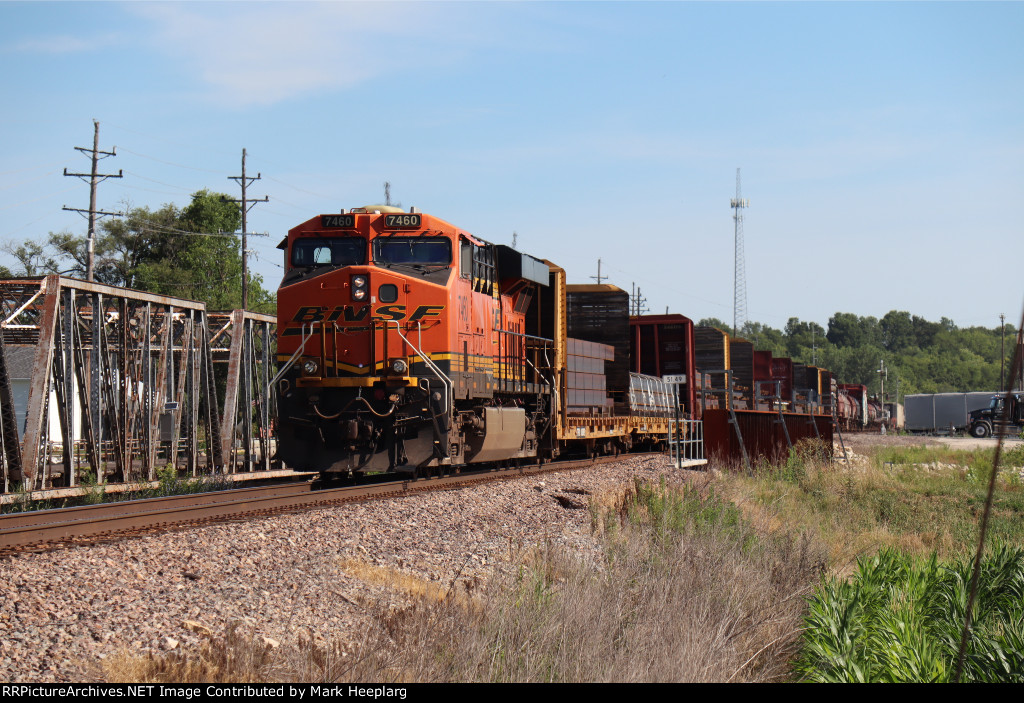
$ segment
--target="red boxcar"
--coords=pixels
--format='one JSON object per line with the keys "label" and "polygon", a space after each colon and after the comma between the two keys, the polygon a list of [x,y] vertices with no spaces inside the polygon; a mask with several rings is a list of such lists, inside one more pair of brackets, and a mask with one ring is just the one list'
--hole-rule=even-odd
{"label": "red boxcar", "polygon": [[776,381],[780,381],[780,394],[783,401],[792,401],[793,397],[793,363],[791,359],[786,357],[773,358],[771,362],[771,380]]}

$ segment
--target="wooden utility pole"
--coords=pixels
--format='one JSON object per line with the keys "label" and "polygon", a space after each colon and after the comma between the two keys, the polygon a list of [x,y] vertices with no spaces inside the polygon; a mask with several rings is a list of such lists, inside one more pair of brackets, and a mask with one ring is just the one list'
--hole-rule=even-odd
{"label": "wooden utility pole", "polygon": [[242,227],[242,309],[248,308],[247,239],[248,232],[247,223],[247,212],[257,203],[270,201],[266,195],[261,199],[251,200],[247,198],[247,186],[262,178],[259,172],[256,177],[246,177],[246,148],[242,150],[242,172],[240,177],[227,177],[241,184],[242,195],[241,199],[225,199],[231,202],[240,203],[241,207]]}
{"label": "wooden utility pole", "polygon": [[1000,328],[1001,336],[1001,354],[1000,385],[999,390],[1001,394],[1005,389],[1004,381],[1005,365],[1005,314],[1001,313],[1000,316],[1001,324]]}
{"label": "wooden utility pole", "polygon": [[97,187],[100,182],[109,178],[123,178],[123,170],[119,170],[119,174],[98,174],[98,162],[101,157],[116,156],[116,146],[112,152],[99,151],[99,122],[94,119],[94,141],[92,150],[76,146],[75,149],[91,155],[91,174],[75,173],[69,173],[66,167],[63,176],[79,177],[85,180],[87,177],[90,184],[90,202],[88,210],[81,209],[64,206],[63,210],[77,212],[88,215],[88,229],[86,275],[88,281],[94,281],[94,259],[96,220],[98,216],[122,216],[122,213],[100,211],[96,210]]}

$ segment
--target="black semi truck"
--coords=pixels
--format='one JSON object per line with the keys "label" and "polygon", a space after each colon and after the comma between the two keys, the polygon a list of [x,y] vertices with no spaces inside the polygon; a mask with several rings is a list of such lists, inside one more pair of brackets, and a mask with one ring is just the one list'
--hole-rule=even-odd
{"label": "black semi truck", "polygon": [[[973,437],[982,438],[992,436],[1002,421],[1006,398],[1005,394],[993,395],[989,407],[970,412],[969,432]],[[1018,434],[1024,431],[1024,392],[1015,392],[1010,396],[1012,405],[1008,417],[1005,434]]]}

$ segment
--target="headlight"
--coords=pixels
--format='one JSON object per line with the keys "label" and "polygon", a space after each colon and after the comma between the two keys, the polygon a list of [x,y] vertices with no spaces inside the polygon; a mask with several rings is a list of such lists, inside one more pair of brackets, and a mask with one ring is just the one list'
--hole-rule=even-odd
{"label": "headlight", "polygon": [[394,373],[399,374],[404,374],[408,369],[408,364],[402,359],[394,359],[391,363],[391,369]]}
{"label": "headlight", "polygon": [[311,376],[316,375],[319,369],[318,361],[311,359],[307,359],[303,364],[302,369],[305,374]]}
{"label": "headlight", "polygon": [[352,300],[359,301],[365,300],[368,296],[369,283],[367,275],[353,275],[350,279]]}

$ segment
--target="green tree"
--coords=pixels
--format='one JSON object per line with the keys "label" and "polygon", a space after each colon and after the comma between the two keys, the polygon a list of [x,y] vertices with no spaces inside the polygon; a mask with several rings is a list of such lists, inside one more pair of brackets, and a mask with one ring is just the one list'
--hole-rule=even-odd
{"label": "green tree", "polygon": [[31,240],[27,240],[18,245],[8,241],[2,246],[2,250],[15,258],[19,267],[13,270],[3,266],[4,277],[9,278],[17,276],[33,277],[56,273],[68,273],[61,270],[55,253],[49,250],[48,246]]}
{"label": "green tree", "polygon": [[[888,372],[886,396],[894,400],[898,384],[900,397],[912,393],[987,391],[998,389],[1000,382],[1000,344],[1004,329],[973,327],[960,329],[947,317],[936,323],[904,311],[890,311],[880,320],[837,311],[829,320],[828,334],[816,323],[790,318],[782,332],[756,322],[746,322],[740,334],[754,343],[756,349],[769,351],[776,357],[790,357],[796,362],[821,366],[830,370],[837,382],[867,385],[873,394],[880,391],[879,364],[883,359]],[[1007,375],[1012,358],[1017,329],[1007,324],[1004,366]],[[704,318],[698,324],[729,330],[728,325],[715,318]]]}
{"label": "green tree", "polygon": [[[150,258],[139,266],[138,276],[145,289],[170,295],[204,301],[210,310],[226,310],[242,307],[241,280],[242,264],[239,238],[234,233],[241,224],[240,208],[225,195],[204,190],[194,193],[188,206],[177,212],[172,227],[157,221],[153,234],[148,239],[152,248]],[[262,277],[249,272],[249,309],[273,314],[275,308],[274,296],[263,287]]]}
{"label": "green tree", "polygon": [[731,325],[715,317],[708,318],[704,318],[697,322],[695,326],[704,327],[713,327],[731,333],[732,329]]}
{"label": "green tree", "polygon": [[[786,339],[786,347],[788,354],[795,359],[799,356],[813,356],[813,350],[823,348],[827,340],[825,330],[818,324],[814,322],[803,322],[795,317],[790,317],[784,331]],[[810,353],[805,355],[800,353],[801,348],[807,349]]]}
{"label": "green tree", "polygon": [[[154,240],[160,233],[175,229],[179,213],[175,206],[168,204],[154,212],[146,208],[126,208],[126,215],[120,218],[101,221],[94,247],[94,280],[108,285],[155,291],[145,287],[139,278],[140,269],[154,258]],[[55,255],[69,264],[66,272],[72,276],[85,279],[87,270],[87,238],[66,232],[50,233],[48,243]]]}
{"label": "green tree", "polygon": [[786,341],[781,331],[760,323],[747,321],[740,331],[740,336],[748,340],[754,344],[756,349],[770,351],[775,356],[786,356]]}
{"label": "green tree", "polygon": [[916,340],[913,323],[910,313],[905,311],[890,311],[879,321],[882,334],[882,343],[885,349],[892,351],[900,351],[916,344]]}
{"label": "green tree", "polygon": [[[167,204],[154,212],[147,208],[127,208],[126,217],[101,221],[94,247],[94,277],[98,282],[204,302],[209,310],[230,310],[241,306],[241,263],[240,238],[234,234],[242,222],[239,207],[224,195],[204,189],[195,193],[185,208]],[[45,245],[29,242],[8,249],[22,265],[21,275],[38,275],[57,272],[85,278],[87,239],[67,232],[51,233]],[[249,273],[249,309],[273,314],[275,308],[274,296],[264,288],[262,277]]]}
{"label": "green tree", "polygon": [[829,319],[827,337],[830,342],[838,346],[851,347],[869,344],[877,346],[880,342],[880,332],[877,319],[873,317],[862,317],[852,313],[837,312]]}
{"label": "green tree", "polygon": [[222,310],[239,307],[241,303],[241,260],[238,238],[233,234],[240,224],[241,218],[238,206],[218,194],[203,190],[194,194],[188,206],[181,210],[173,209],[173,218],[169,223],[159,216],[167,211],[158,212],[156,217],[140,218],[150,249],[149,255],[138,265],[137,278],[143,289],[163,294],[204,301],[209,309]]}
{"label": "green tree", "polygon": [[916,346],[923,348],[932,345],[936,336],[943,328],[941,324],[930,322],[921,317],[914,315],[911,319],[911,323]]}

